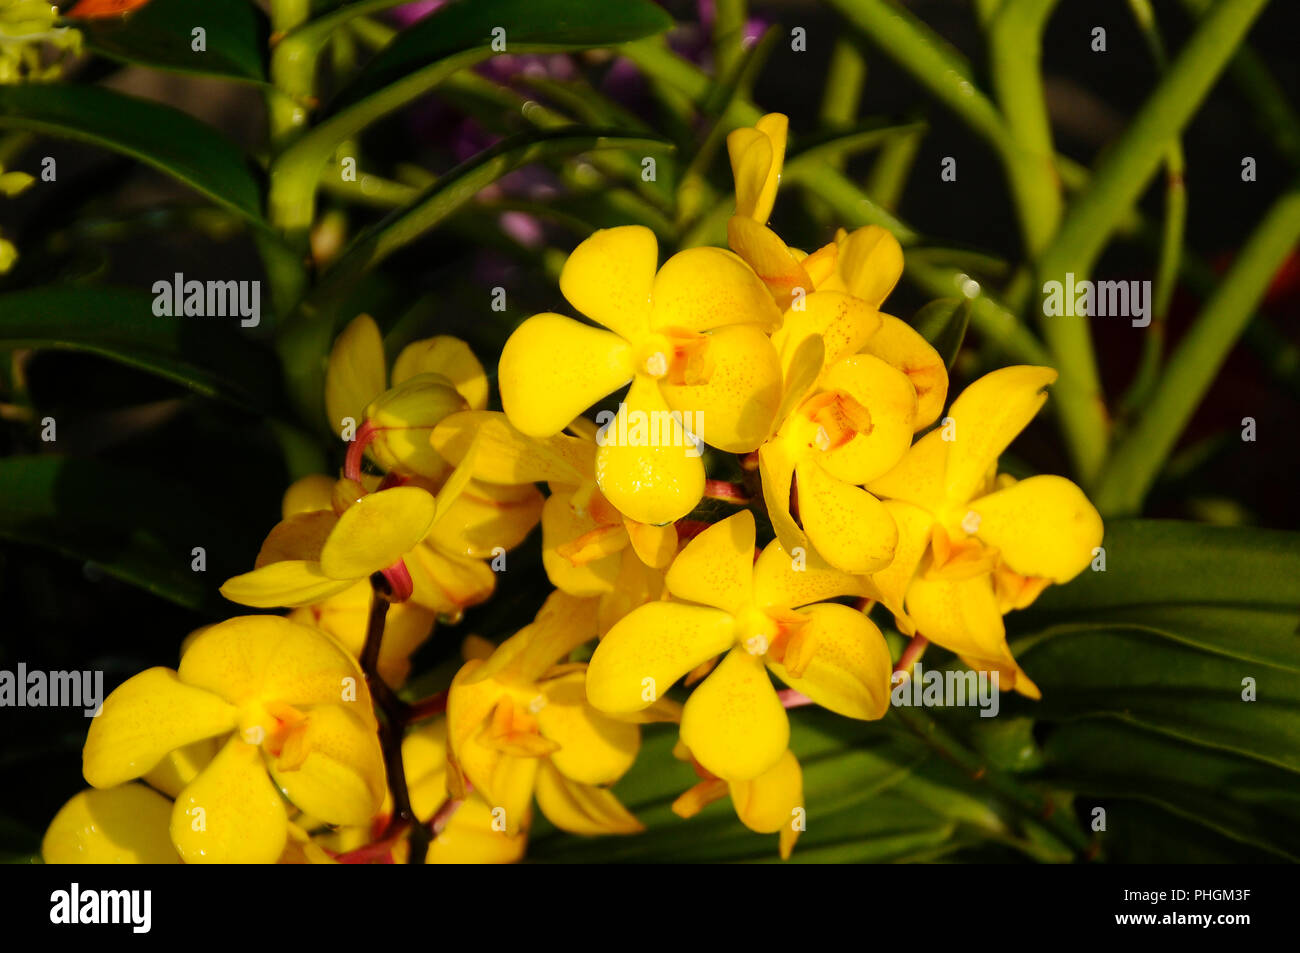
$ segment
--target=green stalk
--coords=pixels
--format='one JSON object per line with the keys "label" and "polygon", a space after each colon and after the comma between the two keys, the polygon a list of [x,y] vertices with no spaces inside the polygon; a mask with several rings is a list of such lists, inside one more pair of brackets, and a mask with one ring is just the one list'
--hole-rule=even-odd
{"label": "green stalk", "polygon": [[989,29],[990,64],[994,90],[1014,146],[1003,154],[1029,259],[1036,260],[1057,230],[1063,210],[1060,182],[1055,170],[1055,153],[1041,77],[1042,34],[1058,0],[1005,0]]}
{"label": "green stalk", "polygon": [[[1041,281],[1063,281],[1070,272],[1078,281],[1089,277],[1095,262],[1124,215],[1134,205],[1175,139],[1195,112],[1267,0],[1223,0],[1203,21],[1120,139],[1104,156],[1086,188],[1072,205],[1050,247],[1043,253],[1039,275]],[[1095,483],[1104,464],[1109,425],[1096,366],[1092,358],[1087,316],[1045,318],[1043,331],[1061,374],[1056,395],[1075,467],[1086,489]]]}
{"label": "green stalk", "polygon": [[831,56],[819,114],[821,129],[842,129],[851,127],[855,121],[860,104],[867,68],[865,59],[856,44],[843,37],[836,39]]}
{"label": "green stalk", "polygon": [[927,128],[923,123],[912,131],[900,133],[891,137],[880,150],[868,177],[865,190],[881,207],[892,212],[896,211],[900,202],[918,150]]}
{"label": "green stalk", "polygon": [[737,69],[744,55],[744,31],[747,18],[747,0],[716,0],[715,9],[715,20],[713,28],[713,43],[715,59],[715,71],[718,76],[729,76]]}
{"label": "green stalk", "polygon": [[[1169,146],[1165,160],[1166,176],[1165,213],[1152,307],[1154,317],[1145,335],[1138,369],[1131,384],[1120,405],[1122,413],[1129,413],[1144,404],[1158,379],[1163,359],[1167,313],[1177,282],[1185,233],[1187,198],[1185,182],[1185,158],[1181,142],[1176,138]],[[1129,7],[1146,41],[1154,61],[1162,74],[1167,68],[1167,55],[1150,0],[1128,0]]]}
{"label": "green stalk", "polygon": [[1274,204],[1241,251],[1225,277],[1175,351],[1140,420],[1116,450],[1103,475],[1094,500],[1105,515],[1123,515],[1138,512],[1161,467],[1266,292],[1272,278],[1300,238],[1300,188],[1294,188]]}

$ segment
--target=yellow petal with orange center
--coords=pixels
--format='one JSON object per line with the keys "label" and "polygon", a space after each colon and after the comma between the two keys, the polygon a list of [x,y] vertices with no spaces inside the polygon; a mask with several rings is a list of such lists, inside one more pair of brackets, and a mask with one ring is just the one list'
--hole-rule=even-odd
{"label": "yellow petal with orange center", "polygon": [[674,384],[667,378],[659,382],[663,397],[673,410],[692,413],[688,419],[697,435],[709,445],[728,452],[744,453],[756,449],[771,430],[782,395],[782,373],[776,352],[767,336],[757,327],[741,325],[725,327],[706,336],[710,371],[706,380],[696,384]]}
{"label": "yellow petal with orange center", "polygon": [[841,481],[830,474],[815,460],[807,460],[796,467],[800,519],[809,539],[826,561],[842,571],[853,573],[869,573],[883,568],[892,560],[897,543],[897,530],[890,515],[878,499],[860,487]]}
{"label": "yellow petal with orange center", "polygon": [[359,825],[368,823],[381,807],[385,792],[385,769],[377,735],[373,727],[351,712],[337,705],[323,705],[308,711],[300,742],[304,756],[300,764],[294,764],[284,756],[270,759],[270,774],[291,802],[309,815],[332,825]]}
{"label": "yellow petal with orange center", "polygon": [[101,713],[91,721],[82,756],[83,775],[94,788],[110,788],[141,776],[155,768],[170,751],[231,731],[237,725],[238,711],[215,693],[184,683],[173,670],[157,667],[137,674],[116,688],[104,701]]}
{"label": "yellow petal with orange center", "polygon": [[819,385],[825,392],[836,393],[849,411],[857,407],[865,408],[869,417],[868,430],[860,431],[855,417],[845,412],[842,426],[848,438],[845,443],[832,437],[832,448],[823,453],[820,459],[827,472],[848,483],[860,484],[869,482],[892,469],[910,447],[917,401],[913,387],[903,374],[882,360],[867,353],[844,358],[826,370]]}
{"label": "yellow petal with orange center", "polygon": [[866,340],[861,350],[882,359],[906,375],[916,392],[917,404],[914,427],[918,431],[929,426],[939,418],[946,400],[949,381],[944,359],[918,332],[905,322],[891,315],[880,314],[881,327]]}
{"label": "yellow petal with orange center", "polygon": [[969,508],[977,517],[975,533],[982,541],[997,548],[1006,564],[1022,575],[1048,578],[1059,583],[1066,582],[1087,568],[1103,538],[1103,525],[1100,515],[1082,491],[1074,483],[1059,476],[1041,475],[1027,478],[1009,487],[974,500]]}
{"label": "yellow petal with orange center", "polygon": [[286,845],[288,820],[285,803],[268,776],[260,749],[233,736],[225,745],[210,765],[177,797],[171,814],[170,834],[177,851],[186,863],[218,863],[267,864],[276,862]]}
{"label": "yellow petal with orange center", "polygon": [[667,589],[679,599],[717,607],[734,615],[751,602],[753,595],[753,572],[756,530],[753,514],[748,510],[743,510],[705,529],[687,544],[671,566],[666,577]]}
{"label": "yellow petal with orange center", "polygon": [[391,566],[425,537],[432,523],[436,510],[435,498],[424,490],[412,485],[384,490],[364,496],[343,513],[321,550],[321,570],[328,576],[338,579],[358,579]]}
{"label": "yellow petal with orange center", "polygon": [[667,602],[653,602],[639,607],[613,626],[596,648],[589,665],[586,684],[589,701],[597,708],[608,713],[624,713],[644,709],[666,693],[675,682],[696,666],[725,651],[734,644],[733,619],[729,614],[718,609]]}
{"label": "yellow petal with orange center", "polygon": [[947,497],[953,503],[964,503],[976,496],[987,484],[1001,454],[1030,422],[1047,399],[1045,388],[1058,378],[1056,369],[1026,365],[1017,365],[999,369],[983,376],[967,387],[953,403],[948,415],[952,419],[955,434],[949,449],[946,476]]}
{"label": "yellow petal with orange center", "polygon": [[748,780],[761,775],[776,763],[789,745],[789,721],[761,659],[738,647],[731,650],[719,665],[692,693],[683,710],[681,737],[699,763],[716,776],[729,780]]}
{"label": "yellow petal with orange center", "polygon": [[880,631],[864,613],[839,604],[823,603],[809,606],[800,613],[808,618],[799,635],[814,646],[811,656],[803,665],[801,673],[796,674],[788,664],[776,662],[769,655],[768,664],[781,680],[823,707],[847,717],[869,720],[882,718],[889,706],[891,666],[889,650]]}
{"label": "yellow petal with orange center", "polygon": [[512,333],[502,351],[497,378],[504,410],[511,423],[527,436],[548,437],[561,432],[572,420],[597,401],[625,385],[633,376],[631,346],[616,333],[584,325],[562,315],[548,313],[531,316]]}
{"label": "yellow petal with orange center", "polygon": [[553,586],[580,597],[596,596],[612,590],[619,571],[621,556],[618,552],[599,558],[576,561],[562,549],[597,528],[595,521],[574,511],[571,493],[555,493],[545,501],[542,512],[543,566]]}
{"label": "yellow petal with orange center", "polygon": [[781,320],[781,312],[764,283],[740,257],[728,250],[707,246],[700,246],[677,253],[664,263],[654,280],[651,325],[653,330],[676,329],[703,332],[734,324],[754,324],[765,330],[776,328]]}

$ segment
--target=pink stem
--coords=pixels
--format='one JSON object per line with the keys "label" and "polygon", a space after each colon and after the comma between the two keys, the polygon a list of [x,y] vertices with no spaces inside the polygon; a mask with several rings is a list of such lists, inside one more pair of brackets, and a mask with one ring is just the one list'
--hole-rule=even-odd
{"label": "pink stem", "polygon": [[892,671],[909,673],[914,664],[920,659],[929,643],[923,635],[917,633],[906,646],[898,662]]}

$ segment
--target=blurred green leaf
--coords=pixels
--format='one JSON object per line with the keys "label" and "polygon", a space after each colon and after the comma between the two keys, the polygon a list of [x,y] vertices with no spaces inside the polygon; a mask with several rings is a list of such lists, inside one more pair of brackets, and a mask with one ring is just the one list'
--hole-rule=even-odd
{"label": "blurred green leaf", "polygon": [[520,135],[497,144],[442,176],[404,208],[396,210],[356,238],[343,253],[313,296],[318,299],[337,294],[339,287],[349,285],[392,253],[428,231],[486,187],[508,173],[527,164],[551,158],[609,149],[640,150],[668,150],[672,144],[651,138],[632,137],[575,127],[564,127],[554,131]]}
{"label": "blurred green leaf", "polygon": [[507,53],[519,53],[610,46],[662,32],[672,26],[672,18],[660,7],[648,0],[620,0],[616,3],[593,4],[584,0],[462,0],[446,5],[405,30],[367,65],[361,74],[341,92],[331,109],[336,110],[350,105],[442,59],[476,49],[491,51],[495,30],[503,30]]}
{"label": "blurred green leaf", "polygon": [[[1063,723],[1052,734],[1046,746],[1047,761],[1060,780],[1084,796],[1135,799],[1275,855],[1294,861],[1300,860],[1300,795],[1293,774],[1231,753],[1197,748],[1134,726],[1096,720]],[[1104,847],[1109,839],[1103,834],[1101,840]],[[1120,812],[1113,806],[1107,815]]]}
{"label": "blurred green leaf", "polygon": [[215,201],[238,212],[255,223],[261,223],[261,187],[245,157],[238,147],[215,129],[179,110],[101,87],[55,84],[0,85],[0,129],[15,128],[87,142],[137,159],[186,184]]}
{"label": "blurred green leaf", "polygon": [[[266,53],[268,46],[269,27],[266,17],[255,4],[244,2],[213,2],[209,0],[151,0],[146,6],[126,16],[77,21],[89,50],[116,60],[158,69],[260,83],[266,82]],[[200,27],[205,31],[203,51],[193,49],[193,30]]]}
{"label": "blurred green leaf", "polygon": [[944,298],[932,302],[923,307],[913,318],[913,326],[936,350],[944,360],[947,369],[951,370],[963,342],[970,323],[971,309],[969,298]]}
{"label": "blurred green leaf", "polygon": [[49,348],[91,352],[168,379],[204,396],[222,399],[254,410],[267,411],[278,403],[278,368],[274,355],[242,334],[235,317],[222,327],[209,318],[157,317],[152,311],[153,297],[143,293],[112,288],[53,286],[0,295],[0,349]]}
{"label": "blurred green leaf", "polygon": [[[172,480],[94,460],[41,455],[9,457],[0,461],[0,536],[62,553],[76,559],[92,562],[109,574],[190,609],[211,608],[219,601],[215,593],[228,557],[245,555],[228,543],[231,514],[222,512],[221,501],[195,499],[189,488]],[[192,548],[204,546],[208,572],[192,570]]]}

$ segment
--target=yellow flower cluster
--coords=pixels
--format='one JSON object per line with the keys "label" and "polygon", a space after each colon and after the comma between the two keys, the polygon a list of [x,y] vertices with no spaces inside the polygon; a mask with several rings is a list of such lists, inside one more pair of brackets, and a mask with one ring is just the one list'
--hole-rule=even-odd
{"label": "yellow flower cluster", "polygon": [[[64,806],[46,838],[46,859],[307,862],[409,855],[416,823],[431,837],[429,862],[520,858],[536,807],[557,827],[577,834],[636,833],[642,826],[610,790],[636,761],[644,722],[680,723],[678,754],[701,778],[673,806],[686,817],[726,794],[751,830],[776,834],[787,857],[803,827],[803,775],[789,745],[788,704],[811,702],[851,719],[880,719],[889,707],[892,657],[869,608],[880,603],[903,634],[923,636],[1031,698],[1039,691],[1009,652],[1002,617],[1086,568],[1102,538],[1101,518],[1077,486],[1054,475],[1015,480],[997,471],[998,458],[1043,405],[1053,369],[1009,366],[973,382],[943,414],[949,384],[943,358],[908,324],[879,310],[903,271],[902,248],[883,228],[842,232],[811,255],[787,246],[768,226],[785,152],[786,117],[772,114],[728,137],[738,208],[727,229],[731,248],[691,247],[659,263],[655,235],[638,226],[601,230],[576,247],[559,278],[563,296],[589,323],[551,312],[526,319],[506,341],[497,373],[503,412],[488,411],[488,377],[463,341],[439,336],[404,348],[388,374],[378,327],[364,315],[345,328],[329,358],[326,402],[332,428],[350,444],[342,478],[312,477],[293,485],[252,569],[221,588],[232,601],[291,613],[233,619],[192,635],[178,670],[150,669],[115,690],[86,740],[85,776],[93,787]],[[471,636],[445,698],[445,719],[385,725],[400,741],[401,786],[383,761],[371,693],[388,721],[416,650],[442,619],[490,597],[505,558],[540,522],[543,567],[554,589],[533,622],[496,647]],[[718,493],[705,468],[719,454],[735,454],[749,492]],[[717,522],[693,517],[706,495],[743,506]],[[626,386],[617,408],[582,416]],[[691,690],[683,705],[668,696],[679,682]],[[760,524],[776,537],[759,546]]]}

